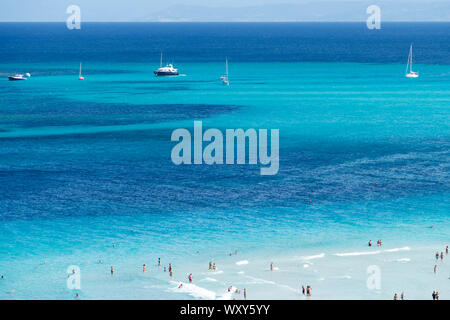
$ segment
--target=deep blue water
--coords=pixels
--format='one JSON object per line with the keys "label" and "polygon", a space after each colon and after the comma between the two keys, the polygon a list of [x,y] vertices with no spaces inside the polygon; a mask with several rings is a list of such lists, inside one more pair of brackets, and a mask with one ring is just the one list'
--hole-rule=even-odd
{"label": "deep blue water", "polygon": [[381,30],[369,30],[364,23],[164,23],[82,23],[82,30],[68,30],[64,23],[0,23],[0,62],[43,62],[76,61],[131,62],[146,62],[158,60],[161,50],[165,53],[168,60],[178,62],[191,62],[222,61],[225,54],[232,61],[260,62],[273,61],[372,62],[404,63],[410,43],[414,43],[421,63],[450,64],[448,36],[450,31],[450,23],[388,23],[383,23]]}

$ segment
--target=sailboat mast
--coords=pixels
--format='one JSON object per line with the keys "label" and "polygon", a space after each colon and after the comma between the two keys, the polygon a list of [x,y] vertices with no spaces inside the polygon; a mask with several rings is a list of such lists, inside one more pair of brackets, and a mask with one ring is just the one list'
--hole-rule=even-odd
{"label": "sailboat mast", "polygon": [[226,75],[228,79],[228,61],[226,56]]}
{"label": "sailboat mast", "polygon": [[160,54],[160,67],[162,67],[162,51]]}
{"label": "sailboat mast", "polygon": [[405,74],[408,74],[408,70],[410,69],[411,53],[412,53],[411,48],[412,50],[412,45],[410,46],[410,50],[409,52],[407,64],[405,72]]}
{"label": "sailboat mast", "polygon": [[81,77],[82,71],[82,64],[80,61],[80,68],[79,73],[79,77]]}
{"label": "sailboat mast", "polygon": [[412,72],[413,57],[412,54],[413,54],[412,49],[412,45],[411,43],[410,50],[410,72]]}

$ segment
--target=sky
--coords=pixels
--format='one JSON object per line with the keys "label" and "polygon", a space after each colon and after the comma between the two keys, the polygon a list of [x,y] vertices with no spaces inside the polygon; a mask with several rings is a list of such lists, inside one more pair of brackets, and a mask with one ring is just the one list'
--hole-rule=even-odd
{"label": "sky", "polygon": [[65,12],[69,5],[78,5],[81,10],[82,21],[117,22],[140,22],[207,21],[363,21],[367,20],[366,8],[371,4],[380,5],[383,21],[450,21],[450,0],[229,0],[223,1],[207,0],[64,0],[0,0],[0,22],[12,22],[65,21],[69,15]]}

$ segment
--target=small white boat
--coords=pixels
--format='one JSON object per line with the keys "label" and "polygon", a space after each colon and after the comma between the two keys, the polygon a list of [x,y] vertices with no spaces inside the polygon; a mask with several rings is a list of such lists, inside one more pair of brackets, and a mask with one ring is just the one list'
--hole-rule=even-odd
{"label": "small white boat", "polygon": [[82,63],[80,63],[79,74],[79,80],[84,80],[84,77],[82,75]]}
{"label": "small white boat", "polygon": [[156,70],[154,72],[155,75],[158,76],[177,76],[179,75],[178,70],[177,68],[174,68],[172,64],[167,64],[164,68],[162,65],[162,54],[161,52],[160,63],[160,67]]}
{"label": "small white boat", "polygon": [[26,80],[28,79],[21,74],[16,74],[13,76],[8,76],[9,81],[17,81]]}
{"label": "small white boat", "polygon": [[224,75],[219,78],[221,79],[223,84],[228,85],[229,85],[228,69],[228,61],[226,57],[226,71],[225,75]]}
{"label": "small white boat", "polygon": [[412,70],[413,62],[412,44],[411,44],[409,53],[407,65],[405,73],[405,76],[408,78],[418,78],[419,76],[418,72],[415,72]]}

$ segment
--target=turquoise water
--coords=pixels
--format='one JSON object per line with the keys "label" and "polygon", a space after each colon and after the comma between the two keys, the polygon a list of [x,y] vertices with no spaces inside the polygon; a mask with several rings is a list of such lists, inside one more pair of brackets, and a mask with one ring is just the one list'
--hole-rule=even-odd
{"label": "turquoise water", "polygon": [[[438,274],[433,274],[435,251],[443,251],[449,240],[449,149],[450,65],[416,65],[421,77],[415,80],[404,79],[402,64],[324,63],[247,63],[230,61],[230,87],[223,87],[218,79],[223,71],[223,63],[184,63],[179,66],[185,76],[160,79],[152,76],[153,65],[141,63],[85,63],[85,81],[77,81],[77,65],[53,64],[2,65],[1,69],[33,70],[31,79],[19,83],[1,82],[2,101],[0,140],[2,146],[1,178],[0,274],[5,275],[0,284],[0,299],[74,299],[74,291],[66,288],[67,266],[78,265],[81,271],[80,299],[154,299],[229,298],[228,285],[247,290],[249,298],[304,299],[298,290],[301,284],[313,285],[313,298],[340,299],[391,299],[394,293],[404,291],[407,298],[429,299],[432,290],[439,290],[443,299],[450,288],[448,256],[438,264]],[[192,129],[194,120],[203,120],[203,126],[217,128],[280,128],[280,173],[272,177],[259,176],[258,166],[175,166],[170,161],[170,133],[175,127]],[[366,286],[368,265],[378,265],[381,271],[381,290],[369,290]],[[172,262],[175,271],[172,279],[156,264],[159,256],[165,266]],[[194,274],[194,284],[177,290],[178,283],[186,280],[189,273]],[[368,240],[383,239],[384,247],[380,248],[365,246]],[[211,259],[219,266],[216,272],[208,271],[208,263]],[[109,272],[111,265],[117,270],[112,278]],[[267,271],[272,261],[276,270]],[[149,270],[142,274],[143,263]]]}

